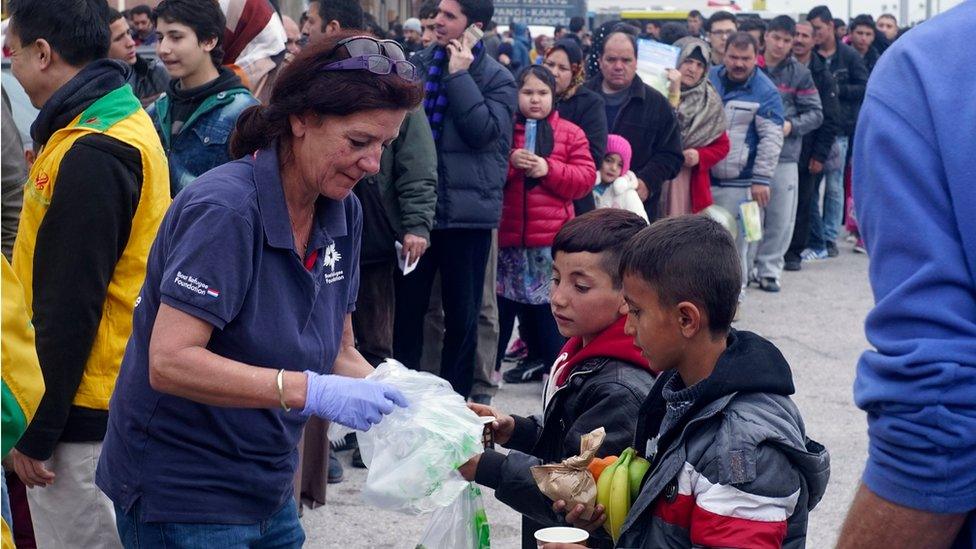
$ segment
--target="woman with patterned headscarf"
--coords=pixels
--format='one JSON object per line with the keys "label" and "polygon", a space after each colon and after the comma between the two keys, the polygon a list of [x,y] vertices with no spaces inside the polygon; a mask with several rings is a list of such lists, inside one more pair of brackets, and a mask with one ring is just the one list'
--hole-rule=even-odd
{"label": "woman with patterned headscarf", "polygon": [[[582,51],[578,43],[570,39],[560,39],[548,51],[543,64],[555,76],[557,107],[560,117],[573,123],[580,127],[586,135],[595,166],[599,166],[606,148],[607,136],[607,123],[603,100],[597,93],[582,86],[585,76]],[[575,215],[580,215],[595,208],[593,194],[587,194],[584,198],[574,201]]]}
{"label": "woman with patterned headscarf", "polygon": [[670,72],[669,77],[672,82],[672,90],[681,93],[672,95],[680,98],[676,107],[685,161],[679,174],[671,181],[665,182],[662,193],[661,211],[672,216],[698,212],[712,204],[710,169],[728,154],[729,146],[722,100],[708,79],[710,49],[707,43],[696,37],[685,37],[675,42],[675,46],[681,48],[678,61],[678,69]]}

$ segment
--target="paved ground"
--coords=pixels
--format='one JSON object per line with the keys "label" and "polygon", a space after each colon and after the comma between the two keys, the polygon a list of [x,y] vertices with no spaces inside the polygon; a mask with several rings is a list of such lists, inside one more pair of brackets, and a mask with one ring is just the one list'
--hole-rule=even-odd
{"label": "paved ground", "polygon": [[[796,400],[805,418],[809,435],[827,446],[832,456],[832,475],[825,497],[811,516],[808,544],[813,549],[833,546],[866,458],[865,416],[852,404],[852,386],[857,356],[867,346],[863,333],[863,319],[872,305],[867,279],[867,257],[851,253],[850,245],[842,245],[840,258],[805,265],[800,273],[786,273],[781,294],[774,295],[755,290],[749,291],[738,327],[755,331],[775,342],[792,365],[797,389]],[[426,526],[427,518],[388,512],[366,506],[359,495],[366,471],[348,468],[349,453],[341,453],[346,466],[346,481],[330,487],[329,502],[325,507],[305,513],[303,520],[309,547],[338,547],[413,548]],[[505,549],[518,547],[520,521],[518,515],[493,498],[490,490],[486,490],[485,504],[491,525],[493,546]],[[494,404],[510,412],[524,414],[535,413],[540,405],[540,384],[503,386]]]}

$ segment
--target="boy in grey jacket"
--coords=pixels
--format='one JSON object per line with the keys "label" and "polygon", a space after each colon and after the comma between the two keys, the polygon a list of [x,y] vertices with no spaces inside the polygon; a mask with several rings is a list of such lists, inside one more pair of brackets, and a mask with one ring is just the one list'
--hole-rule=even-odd
{"label": "boy in grey jacket", "polygon": [[784,255],[789,246],[796,216],[798,177],[798,162],[802,145],[802,137],[820,127],[823,121],[823,112],[819,95],[810,70],[792,56],[793,37],[796,31],[795,21],[787,15],[775,17],[770,23],[765,35],[765,71],[778,89],[783,105],[784,124],[783,128],[784,142],[772,182],[770,200],[764,211],[763,239],[750,249],[750,262],[753,267],[751,279],[757,281],[761,289],[770,292],[779,292],[780,280],[784,265]]}

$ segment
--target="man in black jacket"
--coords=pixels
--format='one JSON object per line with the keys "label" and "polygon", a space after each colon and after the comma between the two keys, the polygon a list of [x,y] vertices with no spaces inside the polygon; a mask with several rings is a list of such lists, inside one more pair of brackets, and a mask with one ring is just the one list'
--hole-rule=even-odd
{"label": "man in black jacket", "polygon": [[836,241],[844,215],[844,173],[850,139],[854,134],[859,109],[864,97],[868,76],[868,72],[860,55],[856,50],[836,39],[834,21],[830,10],[825,6],[817,6],[809,12],[807,19],[812,25],[817,46],[816,52],[826,63],[837,85],[840,108],[840,122],[836,139],[837,161],[828,165],[825,171],[826,187],[822,219],[817,215],[812,223],[809,247],[812,254],[807,256],[812,259],[837,256]]}
{"label": "man in black jacket", "polygon": [[820,96],[823,113],[823,122],[818,129],[804,136],[799,162],[798,203],[793,235],[790,246],[785,255],[785,270],[796,271],[801,269],[801,253],[806,247],[810,231],[810,221],[813,214],[820,183],[822,179],[824,167],[837,134],[840,115],[836,87],[833,77],[824,61],[813,53],[814,42],[812,25],[805,21],[796,23],[793,52],[797,60],[809,68]]}
{"label": "man in black jacket", "polygon": [[627,139],[633,149],[632,170],[638,178],[638,193],[644,203],[648,218],[653,222],[658,216],[658,206],[663,182],[676,176],[684,161],[681,145],[680,132],[675,115],[666,98],[641,80],[637,75],[637,45],[634,37],[623,32],[613,32],[606,39],[600,61],[601,73],[584,85],[604,98],[609,133],[620,135]]}
{"label": "man in black jacket", "polygon": [[410,368],[419,369],[423,350],[423,320],[428,308],[434,278],[440,272],[445,328],[440,373],[464,398],[470,395],[474,376],[478,316],[481,306],[486,267],[489,258],[492,230],[498,226],[513,129],[513,114],[517,100],[514,80],[509,72],[485,52],[483,44],[469,39],[464,30],[472,23],[483,29],[491,19],[494,11],[492,0],[441,0],[436,21],[435,42],[411,58],[425,80],[425,109],[436,145],[438,166],[437,203],[429,248],[411,275],[397,279],[394,331],[394,355]]}
{"label": "man in black jacket", "polygon": [[136,46],[127,21],[118,10],[110,8],[109,15],[111,39],[108,57],[122,61],[128,64],[131,69],[127,81],[131,85],[136,96],[144,107],[153,103],[168,87],[170,80],[169,74],[164,65],[157,59],[146,59],[136,54]]}

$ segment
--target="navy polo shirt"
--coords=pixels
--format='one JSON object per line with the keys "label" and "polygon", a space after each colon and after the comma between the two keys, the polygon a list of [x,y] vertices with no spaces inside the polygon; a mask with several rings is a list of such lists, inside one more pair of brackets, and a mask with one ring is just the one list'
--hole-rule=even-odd
{"label": "navy polo shirt", "polygon": [[148,258],[145,284],[135,304],[133,327],[110,406],[109,423],[96,476],[96,484],[127,512],[138,500],[142,522],[253,523],[267,519],[293,495],[292,482],[298,459],[297,447],[305,421],[297,410],[228,408],[211,406],[156,391],[149,385],[148,356],[150,334],[161,302],[214,325],[208,349],[219,355],[251,365],[284,370],[330,372],[338,352],[346,313],[353,311],[360,277],[358,270],[362,213],[353,193],[341,202],[321,197],[317,200],[314,224],[305,259],[296,254],[274,147],[209,171],[179,193],[165,217]]}

